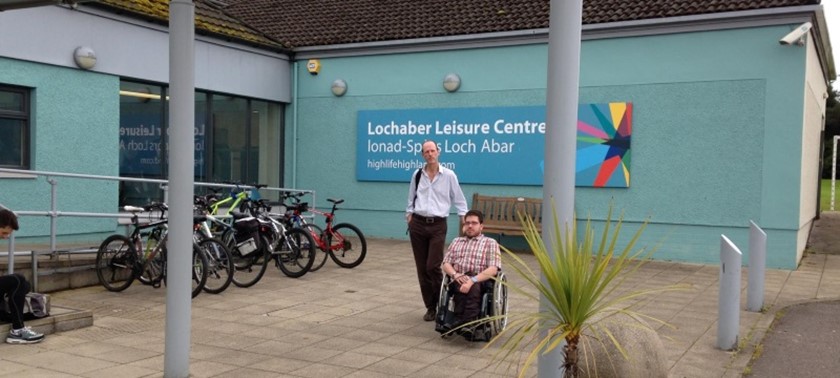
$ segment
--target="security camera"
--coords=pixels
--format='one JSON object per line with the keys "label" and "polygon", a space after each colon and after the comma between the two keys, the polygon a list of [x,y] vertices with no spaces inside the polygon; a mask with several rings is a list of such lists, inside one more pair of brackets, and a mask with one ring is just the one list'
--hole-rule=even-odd
{"label": "security camera", "polygon": [[779,40],[780,45],[790,45],[795,44],[800,45],[804,45],[805,41],[805,38],[812,27],[812,25],[809,21],[799,26]]}

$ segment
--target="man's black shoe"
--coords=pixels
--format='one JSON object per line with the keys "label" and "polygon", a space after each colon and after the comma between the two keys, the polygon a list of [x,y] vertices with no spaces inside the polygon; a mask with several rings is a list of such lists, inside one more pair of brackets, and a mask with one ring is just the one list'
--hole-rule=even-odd
{"label": "man's black shoe", "polygon": [[463,320],[456,317],[451,324],[451,329],[455,329],[460,327],[468,323],[472,322],[477,319],[476,318],[472,318],[466,319]]}
{"label": "man's black shoe", "polygon": [[472,327],[463,327],[456,330],[456,333],[462,336],[468,341],[473,341],[474,339],[474,328]]}
{"label": "man's black shoe", "polygon": [[433,321],[435,317],[436,313],[435,309],[428,309],[423,318],[424,321]]}

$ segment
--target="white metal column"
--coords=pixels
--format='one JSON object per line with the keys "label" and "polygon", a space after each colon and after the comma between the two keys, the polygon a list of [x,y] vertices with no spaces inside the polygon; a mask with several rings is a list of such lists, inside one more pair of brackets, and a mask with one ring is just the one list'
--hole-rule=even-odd
{"label": "white metal column", "polygon": [[[574,221],[575,175],[577,116],[579,97],[579,80],[582,25],[582,0],[551,0],[550,5],[550,14],[547,81],[545,155],[542,216],[543,238],[549,249],[554,236],[553,218],[555,209],[561,225],[567,225]],[[542,378],[557,377],[563,361],[563,348],[559,347],[548,354],[541,354],[538,360],[538,376]],[[545,310],[545,298],[541,297],[541,310]],[[555,235],[560,239],[564,235]]]}
{"label": "white metal column", "polygon": [[195,85],[194,18],[195,6],[191,0],[170,0],[170,70],[169,74],[170,92],[169,134],[170,138],[169,159],[169,235],[167,245],[168,254],[167,272],[164,377],[171,378],[189,377],[189,363],[191,315],[192,218],[194,175],[194,131]]}

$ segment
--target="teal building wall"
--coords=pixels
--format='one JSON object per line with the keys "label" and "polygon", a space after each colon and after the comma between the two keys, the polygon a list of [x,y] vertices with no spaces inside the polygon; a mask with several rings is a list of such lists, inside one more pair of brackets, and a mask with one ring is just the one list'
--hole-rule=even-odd
{"label": "teal building wall", "polygon": [[[581,56],[580,103],[632,102],[634,107],[630,188],[622,189],[577,187],[575,208],[579,218],[604,219],[610,202],[624,214],[628,235],[646,218],[651,222],[641,241],[650,246],[659,245],[655,259],[712,263],[718,262],[721,233],[733,240],[747,256],[749,220],[753,220],[768,233],[768,267],[791,268],[796,264],[802,146],[802,100],[805,75],[805,50],[779,46],[777,37],[791,30],[786,26],[777,26],[583,41]],[[296,67],[295,111],[287,113],[287,186],[317,190],[317,207],[327,207],[326,197],[346,198],[338,220],[355,223],[370,237],[406,238],[404,214],[411,171],[406,172],[404,182],[359,182],[355,177],[357,111],[366,110],[545,105],[547,44],[527,45],[322,59],[322,70],[316,77],[307,73],[303,64]],[[541,186],[462,185],[468,201],[473,193],[533,197],[543,197]],[[442,78],[451,71],[461,76],[462,86],[455,94],[443,91]],[[339,78],[348,82],[348,93],[341,98],[330,94],[330,83]],[[455,237],[456,217],[450,217],[449,238]],[[503,243],[518,244],[516,238],[503,238]]]}
{"label": "teal building wall", "polygon": [[[118,176],[119,162],[119,81],[117,77],[79,70],[4,58],[0,58],[0,83],[33,88],[31,95],[31,170],[38,171]],[[56,177],[57,207],[62,212],[115,213],[117,208],[117,182]],[[11,209],[34,211],[49,211],[51,186],[44,177],[3,178],[0,202]],[[115,228],[114,219],[101,218],[59,217],[57,229],[60,235],[113,232]],[[45,216],[21,216],[18,237],[48,236],[50,232],[49,218]]]}
{"label": "teal building wall", "polygon": [[[787,33],[793,25],[774,26],[621,38],[585,40],[581,52],[580,103],[632,102],[634,106],[630,188],[576,188],[577,217],[602,220],[610,203],[624,213],[629,234],[645,218],[651,221],[642,241],[649,246],[659,245],[656,259],[710,263],[717,263],[720,234],[725,234],[747,253],[749,220],[753,220],[768,233],[768,267],[794,268],[803,221],[800,216],[803,144],[803,94],[806,77],[806,48],[778,45],[778,37]],[[370,237],[406,238],[404,216],[410,171],[406,171],[404,182],[361,182],[356,180],[357,112],[367,110],[526,106],[546,105],[547,44],[527,44],[503,47],[465,48],[430,52],[400,53],[321,59],[321,74],[311,76],[302,63],[294,64],[292,96],[285,119],[285,187],[317,190],[316,207],[327,208],[329,196],[345,198],[338,220],[355,223]],[[119,76],[4,58],[0,58],[0,83],[32,88],[32,170],[118,176]],[[60,211],[112,213],[117,209],[117,182],[58,178],[58,202]],[[42,178],[3,178],[0,202],[15,209],[49,210],[50,185]],[[59,218],[59,233],[68,235],[114,231],[114,219],[86,218]],[[543,197],[541,186],[482,185],[466,184],[462,186],[468,199],[475,193],[512,196]],[[24,217],[19,237],[49,235],[48,217]],[[461,89],[449,94],[442,87],[443,77],[452,71],[462,77]],[[329,85],[339,77],[348,83],[349,91],[342,97],[334,97]],[[521,248],[521,239],[506,237],[503,244]],[[449,237],[455,237],[457,223],[452,216]]]}

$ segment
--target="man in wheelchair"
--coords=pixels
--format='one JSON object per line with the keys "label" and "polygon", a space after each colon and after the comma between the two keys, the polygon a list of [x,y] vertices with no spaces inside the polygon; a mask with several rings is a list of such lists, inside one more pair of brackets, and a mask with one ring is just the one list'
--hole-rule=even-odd
{"label": "man in wheelchair", "polygon": [[442,284],[436,319],[436,330],[445,336],[454,333],[460,334],[470,341],[489,340],[493,333],[500,331],[504,324],[498,321],[469,326],[463,326],[470,322],[492,315],[503,315],[506,310],[506,298],[499,298],[506,295],[506,288],[498,282],[501,266],[501,255],[498,243],[493,239],[482,234],[484,217],[480,211],[470,210],[465,215],[463,229],[464,235],[453,240],[444,256],[442,267],[445,276]]}

